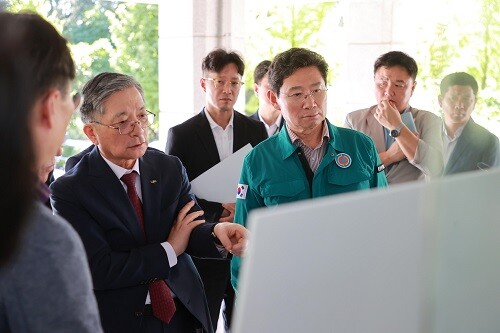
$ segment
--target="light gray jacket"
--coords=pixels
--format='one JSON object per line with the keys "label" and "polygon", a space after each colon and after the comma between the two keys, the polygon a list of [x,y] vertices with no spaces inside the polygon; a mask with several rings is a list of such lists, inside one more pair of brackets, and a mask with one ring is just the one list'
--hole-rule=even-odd
{"label": "light gray jacket", "polygon": [[13,257],[9,263],[0,269],[0,332],[20,332],[24,333],[37,332],[65,332],[78,333],[82,332],[97,333],[102,332],[96,301],[93,293],[91,278],[84,249],[81,241],[77,234],[69,224],[60,217],[52,215],[51,210],[37,202],[31,220],[24,231],[19,252]]}
{"label": "light gray jacket", "polygon": [[[386,174],[389,184],[401,183],[414,180],[423,179],[428,180],[433,177],[442,175],[443,169],[442,143],[441,130],[442,127],[441,118],[431,112],[416,109],[410,108],[419,137],[419,141],[414,160],[410,161],[404,159],[399,162],[392,164],[390,168],[386,168]],[[371,137],[375,144],[378,153],[386,151],[385,142],[385,138],[383,128],[373,116],[377,106],[372,107],[351,112],[346,116],[345,123],[346,127],[362,132]]]}

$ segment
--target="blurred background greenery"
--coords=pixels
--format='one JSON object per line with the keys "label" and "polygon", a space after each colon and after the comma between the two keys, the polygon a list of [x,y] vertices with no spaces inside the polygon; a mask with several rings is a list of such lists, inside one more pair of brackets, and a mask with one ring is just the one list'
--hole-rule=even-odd
{"label": "blurred background greenery", "polygon": [[[69,41],[77,66],[77,76],[74,89],[78,90],[90,78],[103,71],[115,71],[133,75],[144,87],[148,109],[158,115],[158,5],[91,0],[0,0],[0,8],[11,11],[31,10],[39,13],[55,25]],[[481,123],[496,134],[500,134],[500,0],[471,0],[463,3],[450,0],[439,0],[440,8],[424,8],[430,14],[427,22],[412,22],[411,12],[407,19],[409,24],[419,24],[420,33],[414,37],[418,52],[411,55],[417,60],[420,70],[418,77],[419,89],[427,90],[434,103],[430,111],[440,113],[436,100],[441,77],[453,71],[466,71],[475,76],[480,85],[480,90],[474,117],[482,119]],[[299,46],[313,49],[324,55],[331,67],[329,84],[334,84],[343,60],[335,58],[336,51],[344,42],[341,35],[344,17],[340,14],[342,1],[308,2],[274,2],[255,0],[245,2],[245,49],[244,56],[246,63],[245,85],[246,113],[251,115],[257,108],[258,104],[253,92],[253,69],[263,59],[272,59],[273,55],[290,47]],[[69,126],[67,137],[71,139],[85,139],[79,117],[75,114]],[[153,124],[149,140],[158,140],[158,124]],[[334,123],[340,124],[338,119],[333,119]],[[340,110],[345,114],[348,110]]]}

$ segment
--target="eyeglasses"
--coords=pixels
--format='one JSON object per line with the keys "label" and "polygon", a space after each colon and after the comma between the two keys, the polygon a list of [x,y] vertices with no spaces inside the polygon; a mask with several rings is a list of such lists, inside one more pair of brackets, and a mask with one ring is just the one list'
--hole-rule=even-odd
{"label": "eyeglasses", "polygon": [[457,105],[463,105],[464,107],[468,107],[474,103],[475,99],[474,95],[452,95],[446,94],[444,98],[444,100],[451,104]]}
{"label": "eyeglasses", "polygon": [[140,125],[143,129],[154,122],[155,115],[146,109],[146,113],[137,116],[138,120],[132,121],[127,120],[123,121],[110,125],[103,124],[96,121],[91,122],[114,129],[119,131],[120,135],[126,135],[132,133],[136,125]]}
{"label": "eyeglasses", "polygon": [[232,80],[228,81],[222,80],[218,78],[202,78],[205,80],[212,81],[215,88],[215,89],[227,87],[226,86],[228,83],[230,88],[232,90],[237,90],[245,83],[241,81]]}
{"label": "eyeglasses", "polygon": [[378,78],[380,79],[376,79],[375,84],[380,88],[387,88],[390,82],[394,87],[399,88],[405,88],[408,84],[405,82],[400,80],[396,81],[393,81],[387,78]]}
{"label": "eyeglasses", "polygon": [[316,101],[322,100],[326,96],[327,88],[318,88],[311,91],[307,94],[302,92],[299,92],[291,94],[287,94],[283,92],[280,91],[280,93],[284,94],[290,101],[297,104],[302,103],[310,96],[312,98]]}

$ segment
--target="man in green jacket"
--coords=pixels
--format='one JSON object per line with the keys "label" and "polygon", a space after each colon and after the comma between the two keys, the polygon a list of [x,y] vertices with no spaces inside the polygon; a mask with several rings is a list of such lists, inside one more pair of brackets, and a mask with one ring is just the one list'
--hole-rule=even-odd
{"label": "man in green jacket", "polygon": [[[276,56],[269,69],[269,82],[271,90],[267,94],[274,107],[280,111],[285,121],[285,125],[278,134],[257,145],[245,158],[238,187],[234,222],[246,225],[248,213],[255,208],[277,205],[316,197],[387,186],[384,169],[372,140],[367,136],[359,132],[334,126],[326,119],[327,105],[327,91],[326,82],[328,65],[322,56],[310,50],[299,48],[293,48]],[[238,276],[241,260],[235,256],[231,262],[233,287],[237,288]]]}

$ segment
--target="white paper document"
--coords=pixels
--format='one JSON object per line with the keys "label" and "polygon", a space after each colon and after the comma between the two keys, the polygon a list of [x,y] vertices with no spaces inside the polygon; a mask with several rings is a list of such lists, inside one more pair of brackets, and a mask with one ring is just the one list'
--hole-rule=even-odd
{"label": "white paper document", "polygon": [[248,144],[243,147],[196,178],[191,181],[192,192],[198,197],[203,199],[222,203],[235,202],[236,200],[236,192],[244,158],[253,147],[249,144]]}

